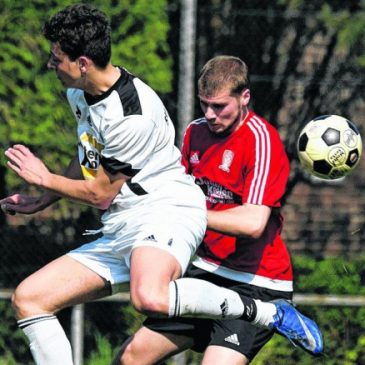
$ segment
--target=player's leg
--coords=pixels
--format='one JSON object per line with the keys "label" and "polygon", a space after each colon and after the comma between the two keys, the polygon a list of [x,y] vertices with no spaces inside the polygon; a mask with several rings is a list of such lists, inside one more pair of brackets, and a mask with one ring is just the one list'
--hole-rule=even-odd
{"label": "player's leg", "polygon": [[[157,314],[172,317],[186,314],[193,316],[204,316],[210,318],[221,318],[226,315],[241,316],[245,308],[238,294],[233,291],[219,287],[205,281],[187,278],[179,279],[186,269],[204,235],[206,219],[205,211],[198,209],[171,208],[171,206],[162,206],[150,212],[142,212],[141,220],[145,225],[136,227],[140,230],[135,236],[130,262],[130,281],[131,301],[137,310],[146,314]],[[206,299],[209,292],[209,300]]]}
{"label": "player's leg", "polygon": [[[182,253],[178,262],[177,255],[174,255],[163,249],[147,246],[141,246],[134,249],[131,256],[131,264],[130,275],[131,279],[130,286],[131,300],[136,310],[148,315],[156,315],[173,317],[180,316],[215,318],[221,319],[225,317],[235,318],[241,316],[245,309],[249,310],[249,305],[244,306],[241,298],[236,292],[213,284],[203,280],[186,278],[178,279],[183,271],[181,263]],[[188,262],[186,262],[183,267],[187,266]],[[209,301],[206,294],[209,293]],[[247,301],[253,301],[249,297]],[[178,251],[182,252],[181,246]]]}
{"label": "player's leg", "polygon": [[162,315],[167,316],[169,309],[169,283],[181,276],[182,270],[180,265],[176,258],[168,252],[162,249],[148,246],[141,246],[134,249],[131,256],[130,279],[130,286],[131,302],[138,311],[148,315]]}
{"label": "player's leg", "polygon": [[110,293],[110,288],[106,281],[94,272],[69,256],[62,256],[31,275],[18,285],[14,293],[12,301],[18,320],[19,327],[23,329],[30,342],[30,348],[37,365],[72,365],[72,356],[70,344],[59,322],[54,314],[61,309],[76,304],[102,297]]}
{"label": "player's leg", "polygon": [[205,365],[223,365],[228,364],[241,365],[245,365],[251,362],[264,345],[272,338],[274,331],[263,328],[260,328],[246,321],[236,319],[231,320],[219,321],[214,321],[210,333],[209,345],[205,351],[202,364]]}
{"label": "player's leg", "polygon": [[[249,297],[241,296],[236,292],[200,279],[180,277],[185,271],[193,254],[191,242],[192,238],[190,227],[194,227],[190,220],[189,229],[184,229],[181,223],[172,225],[168,228],[155,226],[148,234],[146,231],[146,237],[153,237],[153,240],[142,239],[135,242],[130,261],[130,290],[132,303],[137,310],[148,315],[157,315],[173,317],[179,316],[194,317],[201,317],[217,319],[238,318],[242,316],[246,320],[253,321],[256,317],[256,302]],[[276,305],[269,303],[263,303],[261,311],[260,324],[265,320],[268,322],[276,312]],[[198,245],[198,240],[193,244]],[[172,237],[172,245],[169,238]],[[272,316],[268,316],[271,310]],[[189,219],[184,217],[185,221]]]}
{"label": "player's leg", "polygon": [[[266,343],[270,340],[275,331],[258,327],[246,321],[238,319],[233,319],[222,321],[211,321],[211,326],[209,339],[205,350],[202,365],[226,365],[224,364],[244,365],[249,363]],[[210,273],[192,266],[191,266],[186,274],[192,277],[204,279],[221,286],[233,289],[242,294],[255,298],[259,298],[263,300],[268,300],[278,298],[283,292],[274,292],[261,288],[227,279]],[[290,298],[290,293],[283,294]]]}
{"label": "player's leg", "polygon": [[149,329],[145,327],[141,327],[135,334],[124,342],[121,349],[113,361],[112,365],[149,365],[156,364],[192,346],[192,340],[189,336],[178,335],[170,333],[160,333]]}
{"label": "player's leg", "polygon": [[[299,312],[290,304],[265,302],[243,295],[239,295],[236,291],[219,286],[203,280],[192,278],[178,278],[185,270],[201,238],[193,232],[202,231],[202,224],[192,218],[191,209],[186,215],[181,208],[178,212],[169,211],[167,215],[158,215],[159,224],[147,224],[148,230],[136,240],[131,257],[131,301],[137,310],[146,314],[152,314],[173,317],[198,317],[218,319],[235,319],[239,318],[259,326],[274,329],[279,333],[312,354],[320,354],[323,350],[322,335],[317,325]],[[152,222],[156,223],[156,215],[152,216]]]}
{"label": "player's leg", "polygon": [[110,293],[110,287],[103,278],[82,264],[67,255],[56,259],[34,273],[21,282],[16,289],[13,296],[13,304],[18,319],[22,319],[39,314],[45,314],[54,313],[66,307],[102,297]]}
{"label": "player's leg", "polygon": [[246,365],[250,362],[248,358],[244,355],[232,349],[219,346],[208,346],[205,352],[202,360],[201,365],[223,365],[227,364],[234,365]]}

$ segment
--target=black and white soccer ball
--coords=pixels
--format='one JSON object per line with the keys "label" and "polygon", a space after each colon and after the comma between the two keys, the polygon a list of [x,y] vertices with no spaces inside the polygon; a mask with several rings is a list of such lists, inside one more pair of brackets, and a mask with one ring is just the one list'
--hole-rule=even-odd
{"label": "black and white soccer ball", "polygon": [[312,120],[306,124],[300,133],[297,143],[298,156],[302,167],[307,171],[317,177],[324,179],[337,179],[345,176],[351,172],[358,164],[362,153],[362,142],[360,134],[355,124],[343,117],[335,115],[323,115]]}

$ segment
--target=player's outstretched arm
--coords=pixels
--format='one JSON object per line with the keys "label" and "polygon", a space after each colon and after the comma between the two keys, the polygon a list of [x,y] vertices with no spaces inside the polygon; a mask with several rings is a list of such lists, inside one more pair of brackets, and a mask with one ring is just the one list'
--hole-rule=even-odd
{"label": "player's outstretched arm", "polygon": [[[61,197],[51,192],[47,191],[45,193],[39,196],[30,196],[22,194],[14,194],[0,200],[0,206],[3,212],[7,214],[13,215],[17,213],[26,214],[32,214],[40,211],[46,208],[57,201],[61,199]],[[64,175],[70,178],[77,179],[82,179],[82,175],[77,156],[70,161],[69,165],[65,171]]]}
{"label": "player's outstretched arm", "polygon": [[44,209],[56,201],[60,199],[60,197],[47,193],[37,197],[20,194],[15,194],[0,200],[0,205],[3,212],[7,214],[13,215],[17,213],[26,214],[31,214],[35,213]]}
{"label": "player's outstretched arm", "polygon": [[51,194],[89,205],[103,210],[107,209],[119,191],[124,182],[130,178],[120,173],[112,175],[105,171],[102,166],[99,166],[95,179],[91,180],[79,180],[75,175],[75,162],[69,172],[62,176],[50,172],[43,162],[37,157],[26,147],[22,145],[14,145],[4,153],[8,159],[8,166],[20,177],[29,184],[45,189]]}

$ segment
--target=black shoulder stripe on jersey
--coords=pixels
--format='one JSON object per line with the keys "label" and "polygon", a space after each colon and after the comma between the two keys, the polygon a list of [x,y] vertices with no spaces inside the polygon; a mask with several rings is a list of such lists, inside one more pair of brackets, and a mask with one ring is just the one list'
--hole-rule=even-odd
{"label": "black shoulder stripe on jersey", "polygon": [[142,115],[142,110],[138,94],[132,79],[136,78],[126,70],[120,67],[121,72],[121,76],[113,86],[107,91],[100,95],[93,96],[85,92],[84,94],[86,102],[90,105],[92,105],[106,98],[115,90],[118,94],[121,101],[124,113],[124,116],[137,115]]}
{"label": "black shoulder stripe on jersey", "polygon": [[148,194],[142,187],[140,184],[131,182],[129,179],[126,183],[130,190],[134,193],[139,196]]}
{"label": "black shoulder stripe on jersey", "polygon": [[142,115],[142,110],[138,94],[135,86],[133,82],[135,76],[129,73],[125,70],[121,68],[121,76],[116,86],[116,90],[120,98],[123,108],[124,116],[137,115]]}
{"label": "black shoulder stripe on jersey", "polygon": [[127,176],[132,177],[136,175],[140,170],[141,169],[133,169],[130,163],[122,162],[113,158],[109,158],[101,157],[101,164],[105,170],[112,174],[116,174],[116,173],[120,172]]}

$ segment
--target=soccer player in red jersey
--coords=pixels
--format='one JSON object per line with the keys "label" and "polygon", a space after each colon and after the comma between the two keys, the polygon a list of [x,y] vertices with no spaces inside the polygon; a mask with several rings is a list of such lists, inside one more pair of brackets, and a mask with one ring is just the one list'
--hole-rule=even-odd
{"label": "soccer player in red jersey", "polygon": [[[186,276],[205,280],[236,291],[242,296],[261,300],[256,302],[258,317],[262,311],[259,303],[277,300],[288,309],[287,301],[292,298],[293,284],[292,266],[287,248],[280,235],[284,218],[280,215],[281,199],[284,193],[289,174],[289,165],[284,146],[276,129],[264,119],[249,109],[250,93],[247,66],[239,58],[228,56],[219,56],[210,60],[202,69],[198,84],[200,105],[205,116],[190,123],[185,133],[182,150],[182,161],[187,173],[192,174],[205,194],[208,211],[208,229]],[[180,319],[155,319],[149,318],[133,338],[125,343],[115,363],[126,364],[153,364],[188,348],[198,351],[205,351],[202,364],[248,364],[276,331],[283,334],[275,325],[269,329],[256,326],[255,320],[249,322],[241,319],[219,320],[198,318]],[[317,327],[309,320],[312,333],[305,341],[310,346],[304,346],[305,350],[318,355],[322,350],[322,337]],[[202,296],[209,302],[210,292],[203,292]]]}

